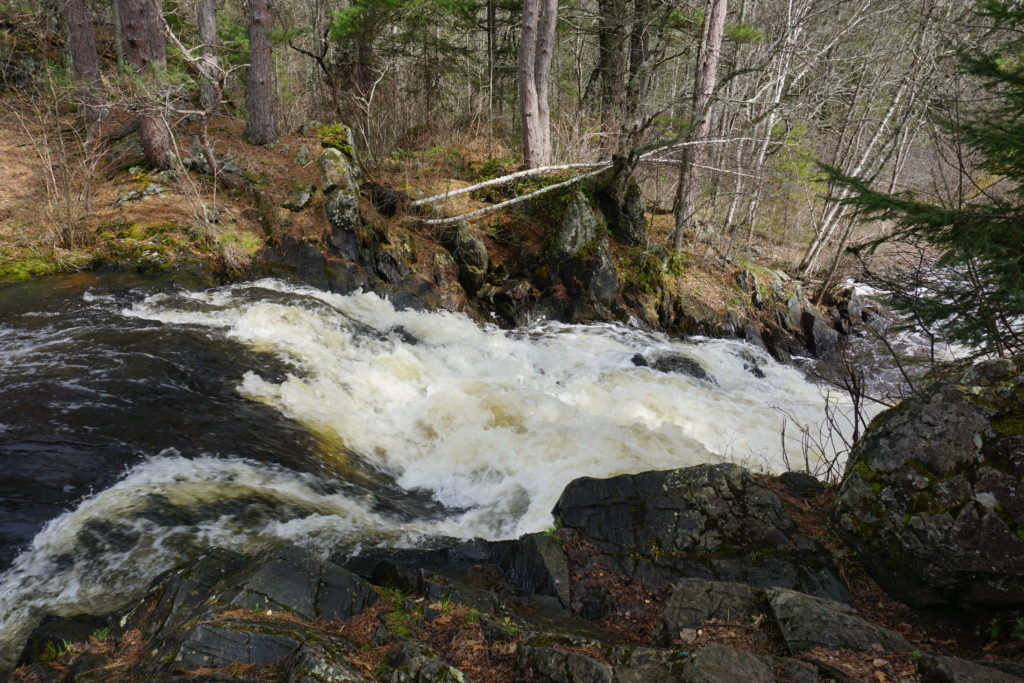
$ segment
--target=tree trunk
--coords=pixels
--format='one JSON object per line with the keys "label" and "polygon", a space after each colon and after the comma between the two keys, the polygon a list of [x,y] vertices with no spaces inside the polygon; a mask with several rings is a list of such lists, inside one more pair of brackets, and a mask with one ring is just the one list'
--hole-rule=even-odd
{"label": "tree trunk", "polygon": [[[121,24],[126,62],[141,75],[156,83],[162,76],[166,63],[160,0],[117,0]],[[171,162],[171,145],[170,132],[160,110],[155,104],[139,115],[140,139],[149,163],[158,168],[167,168]]]}
{"label": "tree trunk", "polygon": [[82,120],[89,130],[103,115],[98,94],[101,81],[92,12],[88,0],[66,0],[65,12],[68,34],[68,43],[72,69],[79,85]]}
{"label": "tree trunk", "polygon": [[692,125],[696,126],[690,137],[690,141],[697,144],[684,147],[680,175],[675,204],[675,225],[674,246],[677,251],[682,248],[684,230],[693,223],[699,185],[699,168],[705,155],[705,149],[701,144],[708,136],[711,124],[710,115],[712,94],[715,88],[727,9],[727,0],[710,0],[711,8],[705,19],[704,44],[700,69],[695,84]]}
{"label": "tree trunk", "polygon": [[538,165],[547,165],[551,163],[552,153],[552,145],[550,124],[549,81],[557,23],[558,0],[541,0],[540,14],[537,31],[537,39],[536,58],[534,66],[538,113],[537,121],[541,140],[541,147]]}
{"label": "tree trunk", "polygon": [[199,0],[197,7],[197,25],[201,42],[202,43],[200,52],[204,63],[204,70],[208,72],[209,76],[203,84],[200,96],[200,103],[204,110],[213,111],[219,104],[221,96],[215,75],[218,70],[218,61],[215,48],[217,38],[216,29],[216,0]]}
{"label": "tree trunk", "polygon": [[625,0],[598,0],[598,69],[601,86],[601,117],[607,130],[615,130],[621,121],[625,94],[625,81],[626,67],[625,54],[626,35],[625,26],[627,10]]}
{"label": "tree trunk", "polygon": [[519,58],[519,84],[525,166],[531,168],[548,165],[551,159],[550,114],[548,98],[550,68],[557,20],[557,0],[523,0],[523,20]]}
{"label": "tree trunk", "polygon": [[247,104],[248,118],[246,128],[246,136],[250,143],[257,145],[264,145],[276,142],[277,136],[273,114],[273,90],[270,34],[272,29],[272,0],[249,0],[249,20],[250,60],[247,85]]}

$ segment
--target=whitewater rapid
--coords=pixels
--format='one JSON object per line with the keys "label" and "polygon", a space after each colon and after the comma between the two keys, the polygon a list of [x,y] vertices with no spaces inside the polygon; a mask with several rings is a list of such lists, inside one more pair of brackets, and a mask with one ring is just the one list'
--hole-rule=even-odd
{"label": "whitewater rapid", "polygon": [[[763,350],[735,340],[675,340],[618,324],[570,325],[546,322],[512,332],[479,325],[462,315],[399,310],[375,294],[338,295],[268,279],[204,291],[154,294],[125,305],[115,297],[86,293],[85,301],[128,320],[228,342],[279,363],[286,371],[269,373],[250,366],[232,381],[244,401],[258,402],[309,431],[314,437],[318,467],[305,472],[262,460],[245,449],[186,457],[173,447],[148,453],[109,487],[86,496],[72,509],[50,521],[0,579],[0,661],[17,656],[16,648],[40,615],[106,611],[138,597],[156,574],[213,546],[245,551],[288,541],[327,553],[341,546],[354,551],[369,544],[410,545],[432,536],[508,538],[550,527],[551,509],[565,485],[579,476],[597,477],[727,460],[764,472],[802,466],[800,433],[792,424],[818,425],[823,418],[823,391],[796,368],[775,363]],[[638,365],[638,354],[647,362],[679,356],[700,364],[707,377]],[[811,452],[812,463],[834,454]]]}

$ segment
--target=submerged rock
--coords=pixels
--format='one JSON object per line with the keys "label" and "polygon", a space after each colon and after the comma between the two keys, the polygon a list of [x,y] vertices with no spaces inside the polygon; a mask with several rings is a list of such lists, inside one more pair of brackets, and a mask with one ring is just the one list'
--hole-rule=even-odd
{"label": "submerged rock", "polygon": [[776,495],[755,481],[750,473],[735,464],[719,464],[601,479],[580,478],[567,485],[553,512],[562,523],[590,541],[617,571],[653,587],[687,577],[746,583],[755,587],[785,586],[830,599],[846,600],[846,591],[826,550],[818,542],[800,534]]}
{"label": "submerged rock", "polygon": [[1024,606],[1024,402],[1024,361],[999,360],[978,364],[963,378],[968,384],[938,383],[875,418],[847,462],[846,475],[832,514],[841,535],[859,552],[872,575],[894,597],[914,605],[954,604],[1016,610]]}

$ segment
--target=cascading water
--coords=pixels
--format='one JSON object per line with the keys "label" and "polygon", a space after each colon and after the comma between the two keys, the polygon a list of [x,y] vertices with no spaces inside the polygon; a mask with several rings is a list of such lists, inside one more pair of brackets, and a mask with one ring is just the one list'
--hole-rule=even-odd
{"label": "cascading water", "polygon": [[[0,324],[0,464],[11,473],[0,489],[0,505],[14,514],[10,529],[0,523],[0,543],[21,550],[0,578],[0,662],[11,657],[39,615],[107,611],[138,596],[156,574],[212,546],[250,550],[282,541],[329,551],[341,545],[412,544],[427,536],[507,538],[549,527],[551,507],[570,480],[731,459],[756,469],[784,470],[781,411],[809,425],[822,420],[822,393],[795,368],[774,363],[762,350],[726,339],[677,341],[623,326],[543,324],[511,332],[477,325],[461,315],[397,310],[372,293],[342,296],[266,280],[197,292],[106,295],[94,280],[66,286],[61,296],[3,302],[12,314]],[[789,433],[789,455],[800,451],[799,436]],[[660,358],[688,372],[661,372]]]}

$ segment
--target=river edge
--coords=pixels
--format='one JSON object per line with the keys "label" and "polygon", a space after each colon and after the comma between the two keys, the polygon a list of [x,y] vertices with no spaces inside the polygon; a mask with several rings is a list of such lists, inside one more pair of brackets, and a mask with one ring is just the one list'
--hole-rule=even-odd
{"label": "river edge", "polygon": [[[803,475],[753,476],[733,464],[621,476],[607,481],[583,478],[569,485],[555,509],[556,522],[550,531],[501,542],[436,542],[417,549],[331,555],[327,561],[299,548],[285,546],[252,557],[217,551],[157,578],[144,600],[123,613],[46,620],[31,637],[12,681],[73,680],[160,680],[357,681],[368,680],[705,681],[932,680],[1020,681],[1020,643],[1007,636],[986,640],[979,615],[956,609],[914,609],[888,598],[826,520],[836,492]],[[688,527],[691,544],[658,546]],[[717,548],[711,554],[699,549],[710,540]],[[677,509],[675,521],[656,510]]]}

